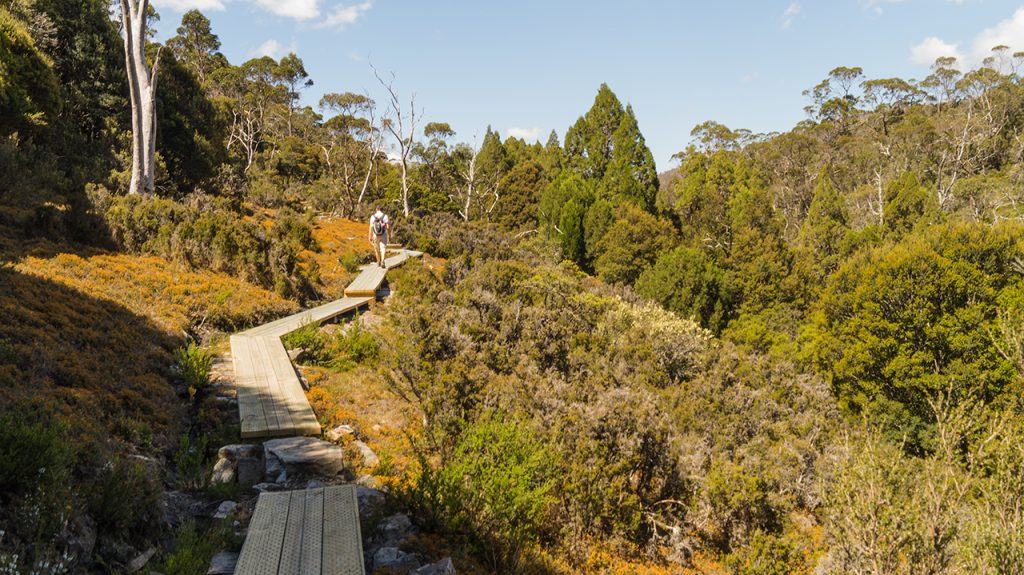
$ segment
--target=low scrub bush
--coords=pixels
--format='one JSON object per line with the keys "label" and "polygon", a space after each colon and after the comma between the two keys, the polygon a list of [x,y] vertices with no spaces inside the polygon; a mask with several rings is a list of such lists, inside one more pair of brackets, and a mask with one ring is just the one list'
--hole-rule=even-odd
{"label": "low scrub bush", "polygon": [[238,549],[241,545],[228,526],[215,527],[205,531],[201,530],[193,521],[183,525],[175,537],[173,548],[158,561],[155,567],[156,571],[169,575],[190,575],[206,572],[214,555],[221,549]]}
{"label": "low scrub bush", "polygon": [[189,342],[186,346],[178,348],[174,351],[174,367],[176,376],[188,389],[190,398],[194,398],[196,394],[203,390],[209,385],[212,366],[213,356],[209,350],[202,348],[193,342]]}
{"label": "low scrub bush", "polygon": [[101,468],[94,482],[90,487],[90,495],[87,507],[90,516],[94,518],[101,536],[133,542],[143,542],[156,533],[159,524],[162,489],[159,479],[145,461],[132,458],[116,457]]}
{"label": "low scrub bush", "polygon": [[327,352],[329,357],[328,365],[334,369],[343,370],[350,369],[356,365],[376,358],[379,354],[380,346],[374,335],[363,326],[357,317],[344,332],[337,335],[331,343]]}
{"label": "low scrub bush", "polygon": [[203,435],[193,442],[188,431],[181,436],[173,461],[176,472],[176,479],[175,483],[179,488],[191,490],[202,489],[207,483],[207,447],[208,443],[207,436]]}
{"label": "low scrub bush", "polygon": [[322,364],[326,358],[326,350],[329,344],[329,336],[321,330],[319,322],[311,322],[303,325],[298,329],[286,335],[282,338],[285,348],[291,350],[300,349],[304,350],[304,362],[317,365]]}

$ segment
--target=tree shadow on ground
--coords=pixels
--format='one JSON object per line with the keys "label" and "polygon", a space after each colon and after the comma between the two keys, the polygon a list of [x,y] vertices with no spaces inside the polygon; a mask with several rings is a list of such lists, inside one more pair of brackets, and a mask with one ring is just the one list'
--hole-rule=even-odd
{"label": "tree shadow on ground", "polygon": [[74,437],[86,444],[92,441],[123,444],[134,450],[149,451],[168,447],[184,414],[184,402],[179,399],[171,382],[171,352],[179,342],[148,319],[112,302],[97,299],[58,283],[0,266],[0,362],[0,412],[29,399],[49,405],[66,421]]}

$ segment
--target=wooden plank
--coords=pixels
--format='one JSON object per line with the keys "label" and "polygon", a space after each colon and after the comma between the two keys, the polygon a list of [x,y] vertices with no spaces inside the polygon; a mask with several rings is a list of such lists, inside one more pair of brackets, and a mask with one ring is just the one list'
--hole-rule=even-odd
{"label": "wooden plank", "polygon": [[324,488],[305,490],[305,517],[304,530],[301,553],[301,569],[298,573],[302,575],[321,575],[323,556],[323,529],[324,507]]}
{"label": "wooden plank", "polygon": [[281,383],[275,375],[268,353],[267,344],[265,338],[251,338],[255,352],[253,358],[253,366],[259,382],[265,387],[266,393],[261,397],[266,415],[268,431],[275,434],[280,434],[282,430],[288,430],[291,426],[291,415],[282,405],[281,398],[286,392],[283,388]]}
{"label": "wooden plank", "polygon": [[250,524],[236,568],[235,575],[277,575],[284,539],[284,528],[286,524],[290,498],[290,494],[286,492],[262,493],[257,502],[256,510]]}
{"label": "wooden plank", "polygon": [[325,492],[323,538],[323,563],[322,574],[327,575],[365,575],[358,509],[355,487],[351,485],[329,487]]}
{"label": "wooden plank", "polygon": [[288,413],[289,418],[287,427],[282,426],[281,432],[289,434],[319,435],[321,429],[318,421],[305,395],[301,382],[290,360],[279,339],[273,338],[261,338],[267,346],[268,352],[265,363],[272,372],[272,376],[278,381],[280,390],[275,397],[279,409]]}
{"label": "wooden plank", "polygon": [[282,336],[301,327],[306,324],[316,321],[322,322],[333,318],[337,316],[354,310],[367,304],[372,298],[360,297],[353,298],[345,297],[340,299],[300,312],[248,330],[239,334],[249,336]]}
{"label": "wooden plank", "polygon": [[345,290],[346,297],[375,297],[378,287],[383,283],[386,273],[386,269],[375,265],[363,268],[362,271]]}
{"label": "wooden plank", "polygon": [[289,506],[278,573],[299,573],[301,564],[305,514],[305,491],[292,491],[289,498]]}
{"label": "wooden plank", "polygon": [[243,438],[258,437],[262,430],[267,428],[266,416],[264,411],[259,389],[255,379],[251,342],[245,337],[234,336],[230,339],[233,359],[235,363],[235,380],[240,413],[241,434]]}

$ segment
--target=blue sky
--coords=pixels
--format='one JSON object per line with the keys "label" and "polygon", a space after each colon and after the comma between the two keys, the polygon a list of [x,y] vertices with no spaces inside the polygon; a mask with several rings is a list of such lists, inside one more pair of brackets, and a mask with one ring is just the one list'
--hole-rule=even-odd
{"label": "blue sky", "polygon": [[588,108],[601,82],[606,82],[624,103],[631,103],[661,172],[673,166],[670,156],[688,145],[692,126],[709,119],[759,132],[788,130],[804,117],[802,91],[816,84],[835,66],[862,66],[867,77],[924,78],[935,56],[957,55],[966,67],[976,65],[991,47],[1002,43],[1024,51],[1024,3],[1001,0],[888,0],[604,1],[519,0],[514,2],[381,0],[153,0],[162,18],[157,27],[160,40],[172,36],[184,10],[197,7],[209,17],[225,54],[235,65],[263,53],[278,57],[294,50],[303,60],[315,84],[303,97],[314,106],[324,92],[367,92],[380,103],[385,99],[368,63],[396,76],[395,87],[406,96],[414,92],[427,121],[450,122],[460,141],[480,141],[488,124],[501,133],[544,139],[553,128],[561,135]]}

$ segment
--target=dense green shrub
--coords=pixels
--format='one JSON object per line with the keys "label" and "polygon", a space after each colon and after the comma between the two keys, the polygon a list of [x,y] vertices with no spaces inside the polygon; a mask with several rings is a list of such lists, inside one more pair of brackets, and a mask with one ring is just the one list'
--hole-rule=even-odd
{"label": "dense green shrub", "polygon": [[145,542],[158,531],[161,512],[160,502],[162,494],[162,485],[152,466],[138,459],[118,456],[101,468],[90,488],[90,494],[87,507],[89,514],[96,522],[99,533],[108,537],[135,542]]}
{"label": "dense green shrub", "polygon": [[342,370],[348,369],[357,364],[374,359],[378,356],[381,347],[373,334],[364,327],[357,317],[349,324],[345,330],[338,333],[330,344],[327,353],[329,357],[328,363],[332,368]]}
{"label": "dense green shrub", "polygon": [[58,535],[75,511],[74,504],[75,490],[71,479],[77,455],[75,448],[68,440],[66,428],[42,406],[25,404],[14,408],[0,415],[0,507],[5,511],[0,516],[0,531],[6,533],[7,542],[13,542],[29,555],[39,555],[47,551],[52,540]]}
{"label": "dense green shrub", "polygon": [[540,538],[548,527],[544,523],[548,508],[554,503],[553,492],[555,480],[552,455],[526,425],[497,415],[482,417],[466,430],[449,459],[437,471],[424,461],[417,483],[404,497],[443,530],[466,541],[477,548],[492,567],[515,572],[528,545]]}
{"label": "dense green shrub", "polygon": [[714,333],[720,333],[735,314],[734,294],[722,269],[701,250],[684,246],[680,246],[661,256],[654,265],[641,273],[636,284],[636,292],[657,302],[667,309],[694,319]]}
{"label": "dense green shrub", "polygon": [[198,195],[187,197],[181,203],[168,199],[135,195],[113,197],[102,191],[96,193],[96,202],[105,215],[115,242],[125,250],[158,255],[197,267],[226,272],[290,297],[309,295],[312,288],[300,265],[301,250],[317,248],[308,219],[286,211],[281,213],[269,230],[255,222],[248,221],[230,206],[230,200]]}
{"label": "dense green shrub", "polygon": [[1018,251],[1015,225],[991,229],[972,226],[941,226],[893,245],[869,250],[848,259],[832,277],[823,296],[816,350],[819,367],[828,374],[840,405],[850,413],[863,414],[882,424],[895,442],[905,437],[909,450],[930,450],[934,415],[928,402],[949,391],[959,400],[975,398],[988,402],[1001,401],[1007,391],[1015,390],[1016,370],[992,344],[991,334],[995,333],[996,299],[1011,277],[1005,272]]}
{"label": "dense green shrub", "polygon": [[310,322],[304,324],[297,329],[283,336],[282,341],[286,349],[293,350],[300,349],[304,351],[304,361],[316,365],[320,365],[328,359],[326,351],[330,343],[330,337],[320,329],[320,322]]}

